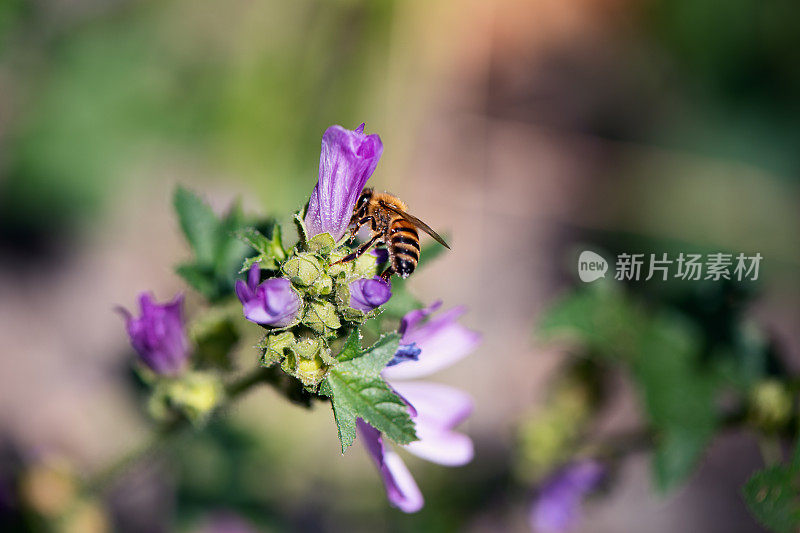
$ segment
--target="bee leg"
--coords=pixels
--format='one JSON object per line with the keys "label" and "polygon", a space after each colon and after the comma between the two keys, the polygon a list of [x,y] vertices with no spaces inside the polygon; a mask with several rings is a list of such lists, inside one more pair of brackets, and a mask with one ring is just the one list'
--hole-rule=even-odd
{"label": "bee leg", "polygon": [[370,240],[360,246],[358,249],[332,264],[333,265],[339,264],[355,260],[362,255],[373,246],[380,237],[383,235],[379,233],[373,236]]}
{"label": "bee leg", "polygon": [[390,277],[394,274],[394,271],[392,266],[388,266],[383,272],[380,276],[383,281],[388,282]]}
{"label": "bee leg", "polygon": [[361,219],[357,220],[352,220],[349,225],[353,226],[350,230],[350,236],[348,240],[354,239],[357,233],[361,226],[369,222],[370,222],[374,231],[375,221],[372,216],[366,216]]}

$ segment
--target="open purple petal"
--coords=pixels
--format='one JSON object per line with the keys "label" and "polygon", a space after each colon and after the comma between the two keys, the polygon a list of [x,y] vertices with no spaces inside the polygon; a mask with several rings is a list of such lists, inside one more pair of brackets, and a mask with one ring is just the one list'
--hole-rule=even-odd
{"label": "open purple petal", "polygon": [[394,506],[406,513],[413,513],[419,511],[424,505],[424,499],[418,486],[400,457],[394,452],[385,448],[380,432],[362,420],[358,418],[357,427],[366,448],[378,468],[385,486],[388,500]]}
{"label": "open purple petal", "polygon": [[363,124],[355,130],[349,130],[337,125],[329,127],[323,135],[319,169],[319,178],[310,198],[305,220],[309,238],[327,232],[337,241],[345,234],[356,202],[367,181],[374,171],[383,151],[383,146],[378,134],[364,135]]}
{"label": "open purple petal", "polygon": [[384,369],[383,374],[386,379],[412,379],[427,376],[453,364],[473,351],[480,343],[481,335],[461,325],[457,321],[464,311],[461,307],[449,310],[436,317],[431,317],[425,322],[421,321],[437,307],[432,306],[428,309],[412,311],[403,318],[400,330],[403,334],[401,344],[415,343],[421,351],[418,360],[401,363]]}
{"label": "open purple petal", "polygon": [[472,440],[464,434],[447,430],[442,430],[427,424],[420,420],[416,425],[416,432],[419,439],[404,446],[409,452],[425,460],[444,466],[461,466],[469,463],[474,457],[474,448]]}
{"label": "open purple petal", "polygon": [[470,462],[475,455],[471,438],[451,430],[469,416],[473,408],[473,400],[465,393],[455,388],[434,383],[396,381],[389,385],[415,408],[414,419],[418,440],[404,446],[408,451],[426,460],[447,466],[459,466]]}
{"label": "open purple petal", "polygon": [[386,303],[392,296],[390,284],[379,277],[375,277],[371,279],[361,279],[353,281],[349,285],[350,298],[349,305],[353,308],[366,313],[371,311]]}
{"label": "open purple petal", "polygon": [[471,397],[466,393],[453,387],[436,383],[419,381],[390,381],[390,386],[417,410],[419,419],[442,429],[452,429],[465,420],[473,411],[474,403]]}

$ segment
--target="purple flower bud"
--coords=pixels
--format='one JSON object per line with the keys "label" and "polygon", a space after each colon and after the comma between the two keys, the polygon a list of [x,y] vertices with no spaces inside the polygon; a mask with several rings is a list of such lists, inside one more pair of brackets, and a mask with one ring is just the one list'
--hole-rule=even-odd
{"label": "purple flower bud", "polygon": [[366,313],[371,311],[384,304],[390,299],[392,294],[390,284],[377,276],[371,279],[361,279],[354,281],[349,284],[350,299],[349,303],[350,307]]}
{"label": "purple flower bud", "polygon": [[385,248],[373,248],[370,252],[376,259],[376,264],[379,266],[383,264],[388,262],[389,258],[389,251]]}
{"label": "purple flower bud", "polygon": [[363,134],[364,123],[355,130],[349,130],[337,125],[329,127],[323,135],[319,169],[319,178],[310,199],[305,219],[309,239],[327,231],[336,242],[344,235],[350,221],[355,204],[368,179],[372,174],[382,154],[383,146],[378,135],[374,134],[368,135]]}
{"label": "purple flower bud", "polygon": [[247,283],[241,280],[236,281],[235,289],[237,296],[242,303],[245,318],[256,323],[276,327],[283,327],[287,326],[297,319],[302,305],[302,300],[292,287],[290,281],[285,278],[271,278],[259,284],[260,276],[260,266],[255,262],[249,270]]}
{"label": "purple flower bud", "polygon": [[584,460],[566,466],[558,471],[542,484],[539,494],[534,502],[529,515],[530,525],[533,531],[545,533],[559,533],[564,532],[574,527],[580,516],[581,504],[585,496],[597,488],[606,473],[603,465],[593,460]]}
{"label": "purple flower bud", "polygon": [[151,294],[142,292],[139,297],[141,316],[135,319],[126,309],[119,308],[126,321],[126,328],[133,347],[137,352],[144,363],[156,373],[166,375],[177,375],[184,369],[189,356],[189,346],[185,331],[182,308],[183,304],[183,295],[177,295],[171,302],[161,305],[155,303]]}

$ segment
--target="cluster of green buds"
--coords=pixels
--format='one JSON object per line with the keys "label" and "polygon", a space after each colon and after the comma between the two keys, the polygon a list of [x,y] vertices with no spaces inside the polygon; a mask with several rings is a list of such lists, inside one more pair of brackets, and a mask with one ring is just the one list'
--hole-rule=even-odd
{"label": "cluster of green buds", "polygon": [[283,371],[296,378],[312,393],[316,393],[329,368],[336,362],[332,348],[369,318],[379,313],[379,306],[391,297],[389,284],[376,277],[379,267],[377,256],[369,253],[342,262],[351,252],[344,239],[337,244],[327,232],[308,239],[302,216],[295,216],[301,238],[294,248],[286,250],[282,244],[280,227],[274,224],[268,237],[252,228],[242,233],[242,238],[253,247],[258,254],[245,261],[242,271],[247,273],[247,281],[237,280],[236,292],[243,305],[246,319],[266,327],[266,334],[258,346],[263,350],[262,365],[280,365]]}

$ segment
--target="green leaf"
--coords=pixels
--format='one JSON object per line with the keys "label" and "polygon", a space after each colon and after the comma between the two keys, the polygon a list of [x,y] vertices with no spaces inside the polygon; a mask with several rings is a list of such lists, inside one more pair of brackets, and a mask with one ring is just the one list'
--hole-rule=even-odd
{"label": "green leaf", "polygon": [[800,439],[798,441],[793,460],[790,464],[772,466],[754,473],[742,489],[744,498],[749,509],[759,522],[771,530],[782,533],[796,532],[800,527]]}
{"label": "green leaf", "polygon": [[248,270],[253,263],[258,262],[263,269],[276,269],[278,265],[286,256],[282,242],[282,234],[280,225],[276,223],[272,222],[271,228],[271,238],[269,238],[255,228],[251,227],[246,228],[237,232],[237,236],[240,240],[256,250],[258,255],[247,259],[240,272]]}
{"label": "green leaf", "polygon": [[198,195],[180,187],[176,190],[173,201],[182,230],[194,254],[193,261],[184,263],[177,268],[177,273],[209,300],[213,302],[232,294],[234,283],[240,266],[248,254],[248,246],[236,239],[235,234],[245,226],[245,218],[238,203],[234,204],[224,217],[218,218],[211,209]]}
{"label": "green leaf", "polygon": [[576,341],[599,354],[614,360],[629,358],[637,349],[637,335],[644,325],[641,311],[628,300],[621,291],[614,287],[598,284],[570,295],[550,308],[539,321],[538,330],[540,340],[546,341],[557,338],[565,338]]}
{"label": "green leaf", "polygon": [[179,220],[180,226],[198,262],[205,263],[213,263],[217,236],[218,220],[212,209],[195,193],[179,186],[174,193],[173,202]]}
{"label": "green leaf", "polygon": [[653,464],[655,484],[662,491],[672,489],[690,475],[717,428],[718,420],[714,399],[719,380],[716,373],[702,365],[700,359],[700,335],[687,323],[670,314],[652,315],[613,287],[600,284],[573,294],[551,308],[540,321],[539,329],[542,339],[569,338],[586,348],[586,355],[608,362],[625,364],[629,369],[639,391],[647,418],[655,437]]}
{"label": "green leaf", "polygon": [[351,333],[337,359],[337,363],[331,368],[320,389],[332,396],[332,405],[343,452],[351,445],[355,437],[356,419],[361,418],[398,444],[406,444],[417,439],[413,422],[408,414],[406,405],[388,386],[380,376],[380,373],[393,356],[399,345],[400,335],[395,333],[382,337],[371,347],[365,350],[359,348],[359,335],[357,331]]}
{"label": "green leaf", "polygon": [[216,288],[213,275],[213,271],[209,269],[193,263],[184,263],[176,266],[176,273],[183,278],[185,282],[200,293],[207,296],[216,293]]}
{"label": "green leaf", "polygon": [[686,324],[671,316],[655,316],[648,328],[642,332],[636,354],[632,358],[632,371],[642,395],[647,415],[656,435],[656,445],[653,468],[657,487],[663,491],[668,491],[686,479],[691,473],[717,429],[718,417],[715,407],[714,397],[716,382],[713,376],[699,368],[699,339]]}

